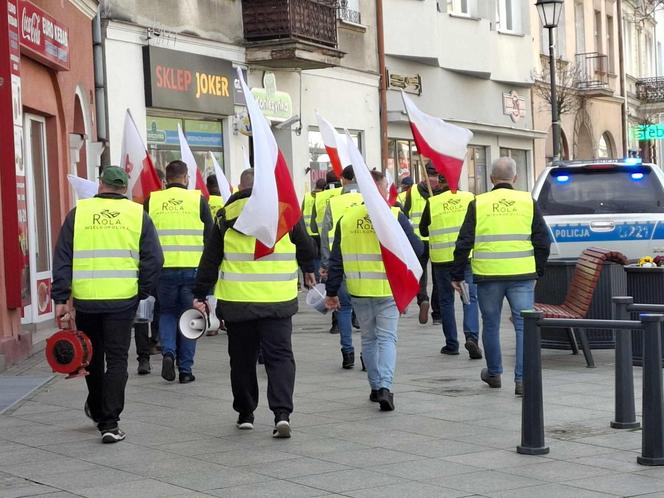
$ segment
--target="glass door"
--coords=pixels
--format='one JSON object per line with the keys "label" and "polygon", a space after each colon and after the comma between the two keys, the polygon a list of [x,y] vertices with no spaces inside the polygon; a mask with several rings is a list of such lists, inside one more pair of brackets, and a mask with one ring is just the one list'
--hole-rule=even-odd
{"label": "glass door", "polygon": [[28,233],[29,266],[28,271],[30,291],[30,304],[24,308],[22,323],[38,323],[54,317],[51,295],[52,271],[51,240],[47,157],[46,124],[44,118],[35,115],[25,114],[24,131],[25,129],[24,152],[26,168],[26,194]]}

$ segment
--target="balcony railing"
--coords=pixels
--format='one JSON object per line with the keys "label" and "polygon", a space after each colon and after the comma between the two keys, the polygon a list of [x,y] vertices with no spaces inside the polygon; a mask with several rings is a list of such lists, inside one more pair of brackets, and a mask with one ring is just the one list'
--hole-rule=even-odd
{"label": "balcony railing", "polygon": [[276,40],[303,40],[334,48],[337,46],[337,30],[336,25],[338,0],[243,0],[242,4],[245,39],[250,42],[256,42]]}
{"label": "balcony railing", "polygon": [[344,21],[356,24],[361,24],[361,16],[359,11],[349,8],[348,4],[348,0],[338,0],[337,15],[338,18]]}
{"label": "balcony railing", "polygon": [[584,53],[576,54],[576,63],[578,70],[578,77],[577,88],[580,90],[609,90],[608,73],[608,56],[600,54],[597,52]]}
{"label": "balcony railing", "polygon": [[636,83],[636,90],[637,98],[643,103],[659,103],[664,102],[664,77],[653,77],[649,78],[638,79]]}

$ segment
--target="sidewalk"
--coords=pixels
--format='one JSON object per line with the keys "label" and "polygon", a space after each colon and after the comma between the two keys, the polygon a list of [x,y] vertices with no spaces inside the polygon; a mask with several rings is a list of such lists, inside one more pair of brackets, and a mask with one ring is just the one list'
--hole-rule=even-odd
{"label": "sidewalk", "polygon": [[[205,337],[199,341],[193,385],[170,384],[160,379],[160,357],[152,357],[153,374],[143,377],[136,375],[135,355],[131,354],[126,407],[121,423],[128,440],[114,445],[101,445],[98,433],[83,413],[85,382],[58,377],[0,416],[0,498],[38,495],[42,497],[258,496],[449,497],[476,496],[501,497],[562,497],[639,496],[664,496],[664,468],[648,468],[635,464],[641,443],[641,431],[615,431],[608,426],[613,414],[613,351],[594,351],[597,369],[586,369],[583,357],[560,351],[543,350],[545,419],[550,454],[543,457],[518,455],[514,449],[520,441],[520,399],[514,397],[510,373],[503,375],[503,390],[491,390],[478,379],[484,361],[470,361],[464,351],[458,357],[441,356],[441,328],[418,325],[414,306],[401,322],[395,394],[396,412],[382,413],[368,400],[369,386],[359,367],[360,335],[354,334],[358,363],[354,371],[341,370],[338,336],[328,334],[329,319],[303,307],[295,319],[294,349],[298,368],[292,440],[272,440],[272,416],[265,403],[265,371],[260,367],[261,395],[254,432],[239,432],[235,427],[236,413],[232,410],[226,336]],[[6,373],[42,378],[51,374],[46,364],[38,357]],[[503,353],[506,373],[513,368],[513,332],[505,314],[503,324]],[[636,369],[637,409],[640,413],[640,369]]]}

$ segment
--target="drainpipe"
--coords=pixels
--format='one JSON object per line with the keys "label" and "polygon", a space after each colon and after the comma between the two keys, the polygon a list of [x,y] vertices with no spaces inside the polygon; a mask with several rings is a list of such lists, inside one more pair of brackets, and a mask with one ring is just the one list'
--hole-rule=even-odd
{"label": "drainpipe", "polygon": [[383,14],[383,5],[382,0],[376,0],[376,9],[377,43],[378,58],[380,78],[379,81],[379,104],[380,126],[381,156],[381,169],[384,171],[387,166],[388,152],[387,130],[388,126],[387,115],[387,88],[385,58],[384,37]]}
{"label": "drainpipe", "polygon": [[622,0],[617,0],[616,6],[617,10],[618,35],[619,47],[619,60],[620,82],[620,96],[622,97],[621,110],[622,140],[623,156],[626,157],[628,153],[628,146],[627,109],[626,72],[624,63],[623,22]]}
{"label": "drainpipe", "polygon": [[[108,144],[108,125],[107,108],[106,81],[105,77],[103,41],[102,37],[101,18],[99,11],[93,20],[92,28],[93,48],[93,59],[95,94],[95,103],[97,134],[97,140],[105,144]],[[102,160],[102,164],[108,161],[108,152],[102,154],[106,161]]]}

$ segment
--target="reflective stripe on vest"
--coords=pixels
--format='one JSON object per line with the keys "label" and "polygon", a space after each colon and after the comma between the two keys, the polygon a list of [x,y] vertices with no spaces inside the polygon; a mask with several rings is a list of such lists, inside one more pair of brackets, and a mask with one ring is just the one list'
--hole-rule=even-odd
{"label": "reflective stripe on vest", "polygon": [[138,279],[140,240],[144,213],[141,205],[125,199],[108,199],[96,197],[78,201],[75,214],[72,271],[72,295],[75,299],[86,300],[109,300],[130,299],[138,295]]}
{"label": "reflective stripe on vest", "polygon": [[358,192],[348,192],[330,199],[328,203],[332,219],[332,225],[328,233],[329,247],[331,251],[334,240],[334,236],[337,224],[343,215],[352,207],[361,204],[363,201],[362,195]]}
{"label": "reflective stripe on vest", "polygon": [[[393,294],[386,274],[379,243],[365,205],[357,205],[349,208],[341,219],[340,223],[341,237],[341,249],[346,283],[349,294],[359,297],[391,297]],[[391,208],[393,215],[397,218],[400,210],[396,208]]]}
{"label": "reflective stripe on vest", "polygon": [[[242,234],[229,227],[224,234],[224,255],[219,270],[219,275],[214,293],[219,300],[237,302],[266,303],[286,302],[295,299],[297,294],[298,271],[295,254],[295,247],[287,234],[278,241],[273,253],[254,261],[254,255],[256,239]],[[248,198],[236,200],[225,208],[229,213],[238,215]]]}
{"label": "reflective stripe on vest", "polygon": [[315,199],[316,218],[315,219],[320,232],[322,228],[324,217],[327,207],[327,203],[331,198],[342,194],[342,187],[338,187],[331,189],[326,189],[316,194]]}
{"label": "reflective stripe on vest", "polygon": [[312,230],[313,213],[313,209],[315,204],[315,196],[310,193],[304,195],[305,196],[303,201],[302,212],[305,225],[308,235],[315,235],[318,233]]}
{"label": "reflective stripe on vest", "polygon": [[430,256],[432,263],[448,263],[454,261],[454,250],[461,226],[465,218],[467,207],[474,198],[473,193],[458,191],[454,195],[450,190],[435,196],[429,200],[430,218],[429,232]]}
{"label": "reflective stripe on vest", "polygon": [[218,211],[223,207],[224,203],[223,198],[217,195],[210,195],[208,199],[208,203],[210,210],[213,221],[214,220]]}
{"label": "reflective stripe on vest", "polygon": [[204,225],[200,218],[201,193],[197,190],[189,190],[178,187],[171,187],[165,190],[153,192],[150,197],[149,213],[157,230],[164,255],[164,268],[194,268],[198,266],[203,247],[203,241]]}
{"label": "reflective stripe on vest", "polygon": [[422,240],[428,240],[428,237],[424,237],[421,235],[419,227],[422,215],[426,205],[427,199],[423,197],[419,191],[418,185],[413,185],[410,190],[410,200],[411,198],[410,209],[408,215],[415,234]]}
{"label": "reflective stripe on vest", "polygon": [[476,196],[476,213],[475,240],[472,267],[473,274],[480,276],[510,276],[535,274],[536,270],[533,247],[531,240],[532,223],[534,212],[534,202],[530,193],[503,188]]}

